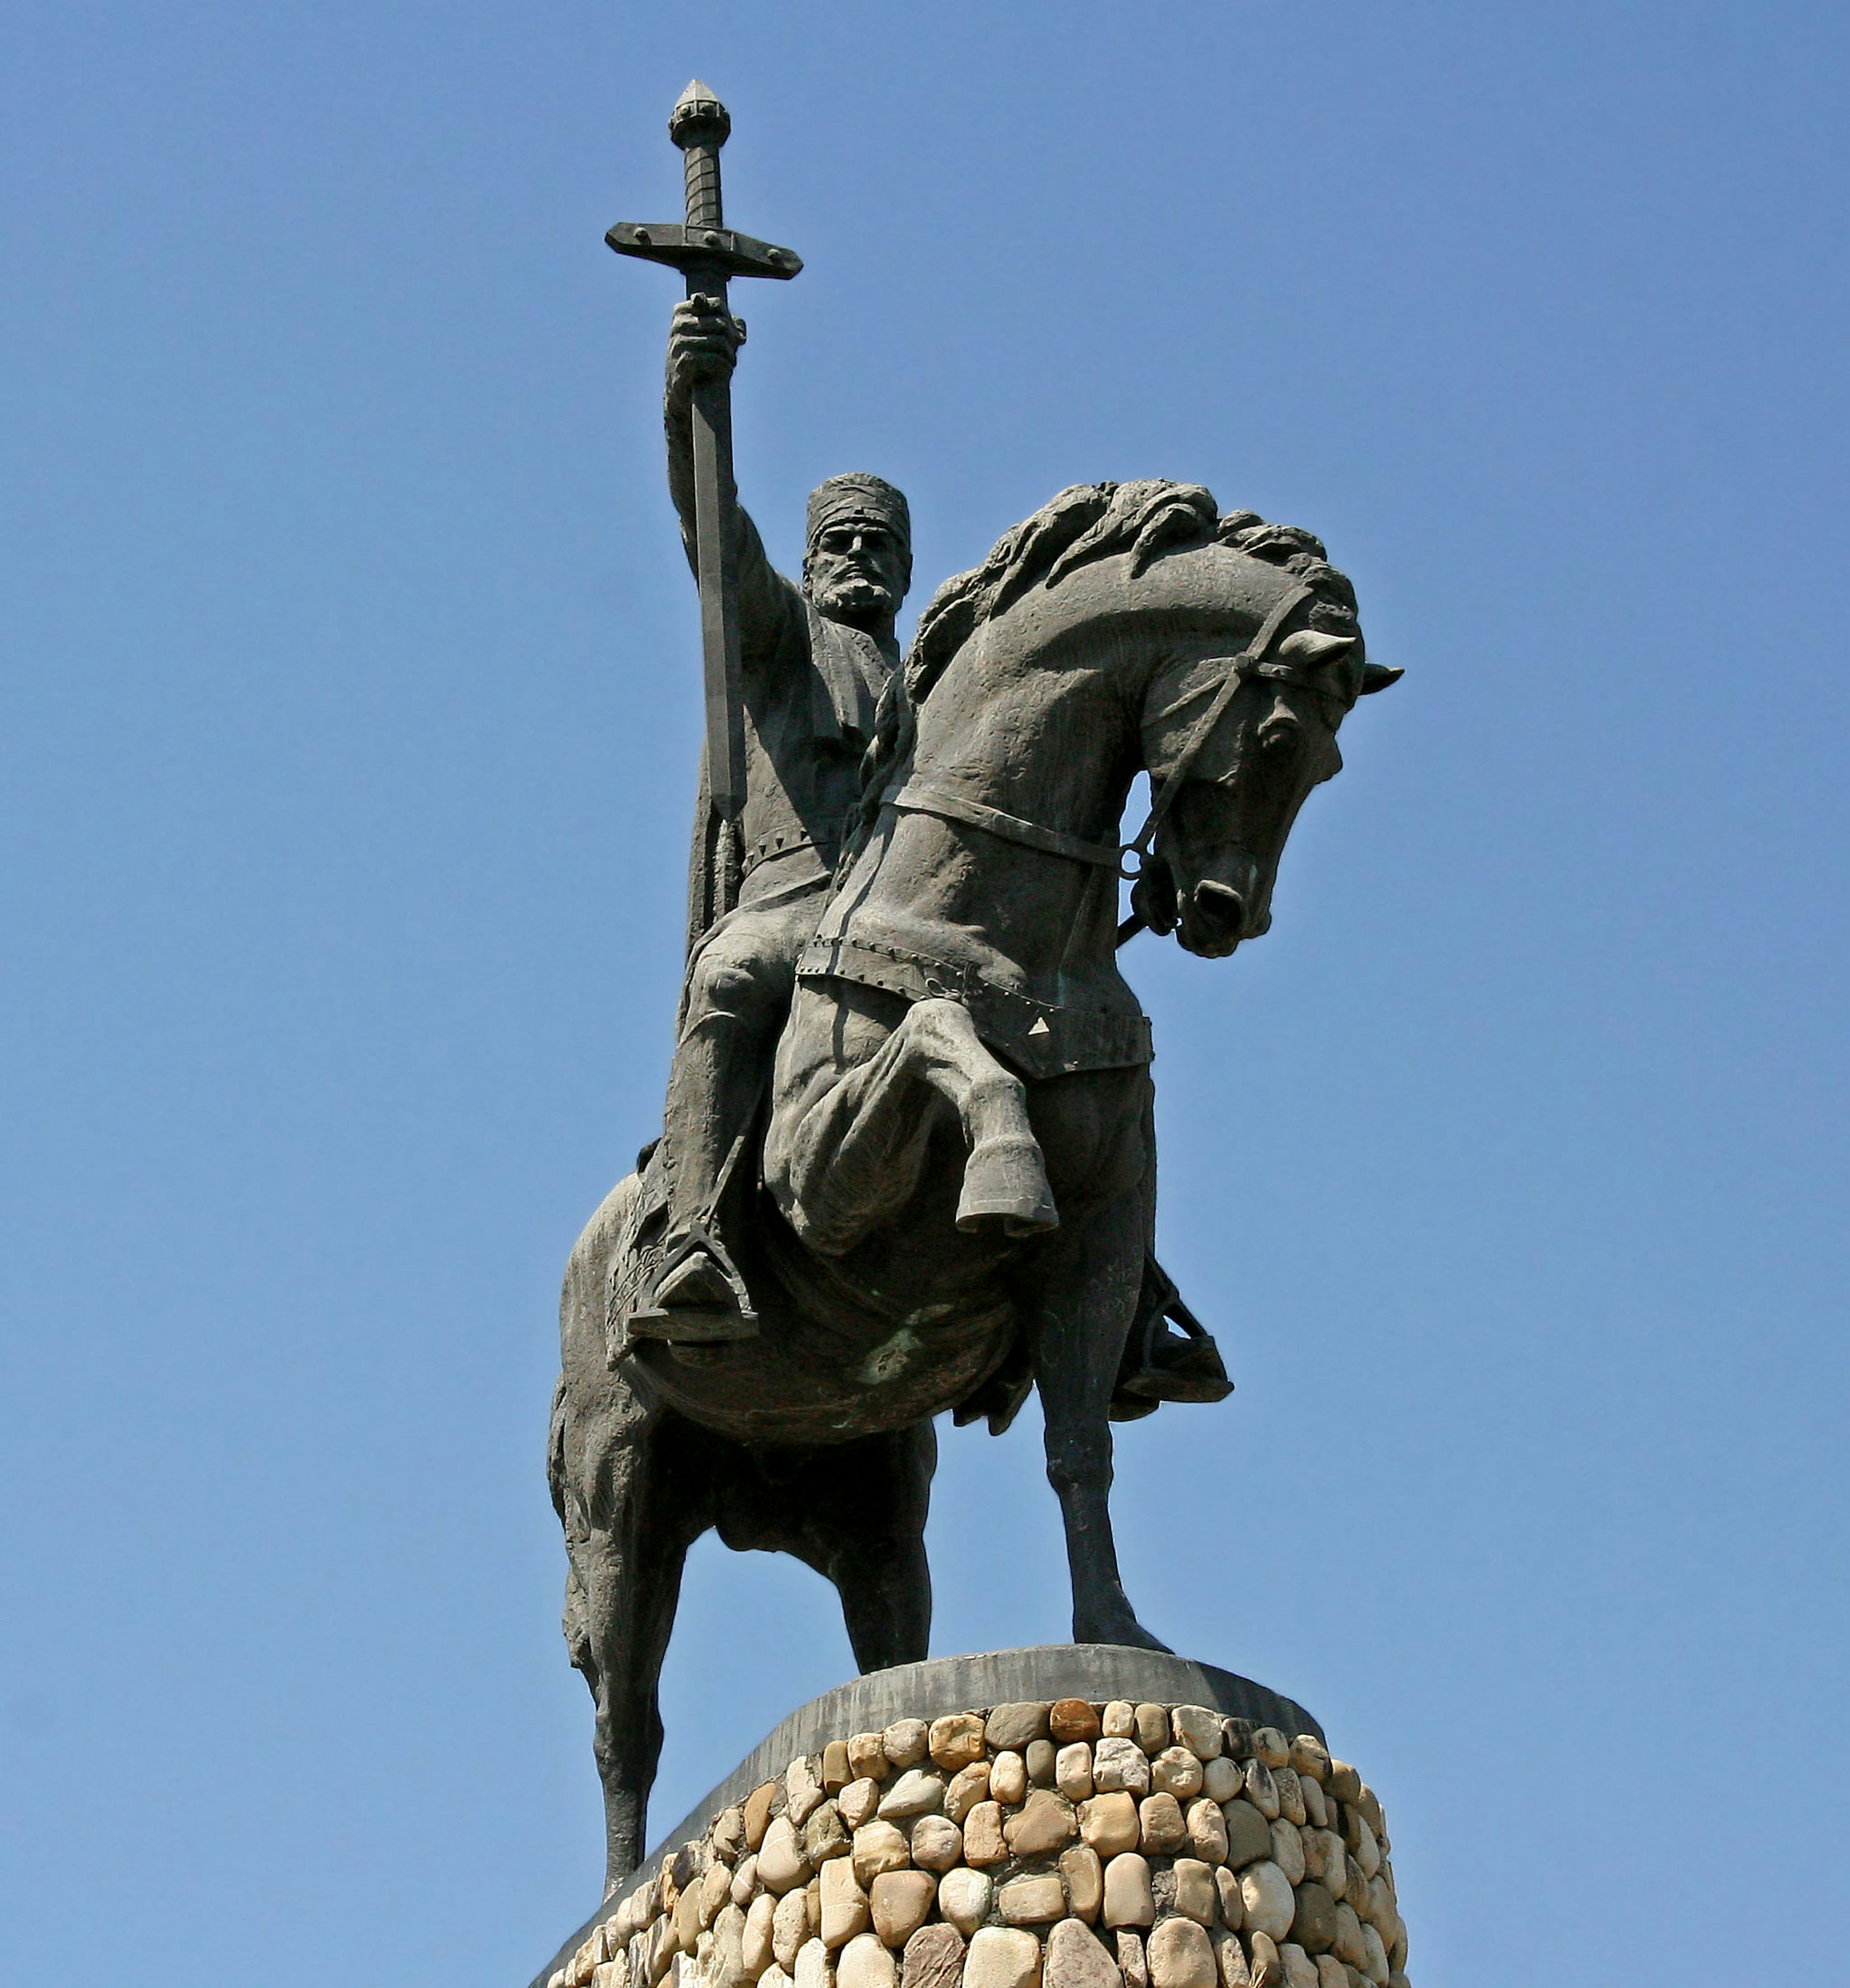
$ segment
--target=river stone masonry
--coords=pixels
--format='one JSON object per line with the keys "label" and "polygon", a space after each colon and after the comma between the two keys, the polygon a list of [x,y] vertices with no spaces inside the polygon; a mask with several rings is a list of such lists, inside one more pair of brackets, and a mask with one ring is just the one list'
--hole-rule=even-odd
{"label": "river stone masonry", "polygon": [[1003,1705],[843,1736],[752,1790],[615,1904],[546,1984],[550,1988],[1406,1988],[1407,1935],[1396,1902],[1388,1837],[1379,1801],[1351,1765],[1331,1758],[1321,1742],[1195,1706],[1068,1699]]}

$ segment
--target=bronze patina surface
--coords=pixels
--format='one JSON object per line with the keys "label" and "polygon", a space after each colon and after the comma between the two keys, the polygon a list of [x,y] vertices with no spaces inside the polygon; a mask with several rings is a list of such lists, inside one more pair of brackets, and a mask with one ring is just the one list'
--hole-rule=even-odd
{"label": "bronze patina surface", "polygon": [[[1341,766],[1335,734],[1356,701],[1399,674],[1367,661],[1352,589],[1311,534],[1219,507],[1200,486],[1156,479],[1074,485],[1003,535],[982,564],[939,588],[902,661],[894,626],[911,578],[910,514],[896,489],[861,472],[830,478],[810,496],[801,579],[776,573],[732,483],[727,394],[745,330],[726,307],[727,278],[794,274],[796,259],[721,226],[717,153],[730,120],[698,85],[675,110],[689,187],[686,225],[613,229],[612,245],[682,268],[689,291],[670,323],[665,401],[669,485],[700,587],[709,722],[691,870],[688,958],[663,1127],[579,1239],[566,1271],[550,1475],[570,1557],[565,1632],[594,1696],[612,1886],[637,1868],[661,1739],[656,1690],[688,1547],[711,1528],[730,1547],[793,1553],[836,1584],[857,1662],[874,1672],[926,1658],[932,1601],[923,1538],[939,1415],[1006,1428],[1031,1389],[1043,1408],[1047,1475],[1064,1513],[1076,1644],[1162,1652],[1126,1598],[1111,1533],[1112,1422],[1230,1391],[1218,1351],[1154,1258],[1156,1180],[1148,1023],[1118,965],[1120,945],[1143,929],[1218,959],[1267,931],[1279,858],[1302,803]],[[1136,776],[1149,775],[1154,805],[1128,842],[1120,821]]]}

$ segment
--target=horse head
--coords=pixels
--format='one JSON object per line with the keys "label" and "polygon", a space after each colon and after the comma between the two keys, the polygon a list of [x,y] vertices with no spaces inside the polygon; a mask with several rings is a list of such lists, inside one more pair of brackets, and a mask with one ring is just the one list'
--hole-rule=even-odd
{"label": "horse head", "polygon": [[[1006,659],[1044,671],[1057,698],[1084,677],[1074,660],[1091,654],[1101,680],[1121,669],[1137,673],[1139,687],[1125,705],[1141,737],[1127,742],[1152,780],[1153,812],[1131,851],[1141,858],[1131,901],[1138,921],[1203,956],[1221,957],[1268,928],[1277,865],[1297,813],[1311,789],[1341,769],[1334,735],[1358,697],[1387,687],[1402,673],[1366,661],[1352,589],[1312,534],[1240,510],[1220,515],[1211,494],[1199,485],[1151,479],[1072,486],[1000,538],[982,565],[945,583],[923,616],[906,668],[906,698],[868,759],[868,819],[887,796],[887,775],[918,737],[912,720],[940,682],[961,669],[969,677],[945,709],[955,726],[1003,696],[1033,703],[1005,681]],[[1024,789],[1044,812],[1085,816],[1087,804],[1072,801],[1071,729],[1047,725],[1039,733],[1045,762]],[[974,747],[967,731],[955,738],[951,756],[966,768],[1022,751],[1031,725],[996,726]],[[989,806],[976,820],[996,835],[1012,816]]]}
{"label": "horse head", "polygon": [[[1285,841],[1310,791],[1341,770],[1336,732],[1358,697],[1388,687],[1402,673],[1365,661],[1347,596],[1347,583],[1326,566],[1300,554],[1290,562],[1300,576],[1240,655],[1185,658],[1158,671],[1145,702],[1142,727],[1143,758],[1155,798],[1131,905],[1141,922],[1202,957],[1221,958],[1270,928],[1272,893]],[[1300,617],[1323,623],[1277,637],[1276,628]]]}

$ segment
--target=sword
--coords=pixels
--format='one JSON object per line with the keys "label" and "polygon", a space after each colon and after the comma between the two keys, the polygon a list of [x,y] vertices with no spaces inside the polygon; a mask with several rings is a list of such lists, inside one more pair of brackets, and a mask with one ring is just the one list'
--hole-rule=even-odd
{"label": "sword", "polygon": [[[697,384],[692,395],[697,569],[701,612],[708,776],[712,806],[723,820],[735,821],[746,797],[745,740],[736,584],[732,549],[732,444],[729,377]],[[669,135],[684,154],[685,218],[684,225],[618,223],[607,232],[606,242],[617,252],[669,265],[684,272],[687,296],[715,296],[724,308],[732,276],[791,279],[803,266],[796,254],[729,229],[724,226],[719,153],[730,133],[730,116],[698,79],[689,84],[670,114]]]}

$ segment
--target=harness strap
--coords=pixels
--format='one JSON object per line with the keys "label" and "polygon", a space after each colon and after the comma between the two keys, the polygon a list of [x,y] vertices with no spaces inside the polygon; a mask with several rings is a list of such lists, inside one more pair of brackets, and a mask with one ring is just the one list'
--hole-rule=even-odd
{"label": "harness strap", "polygon": [[1094,843],[1039,824],[967,798],[928,776],[915,773],[899,790],[884,796],[887,803],[901,810],[924,813],[962,823],[1043,853],[1118,871],[1123,852],[1118,847]]}
{"label": "harness strap", "polygon": [[[1301,583],[1280,598],[1245,649],[1231,660],[1218,691],[1154,798],[1151,810],[1141,829],[1125,850],[1142,859],[1148,856],[1155,837],[1186,777],[1246,678],[1262,668],[1266,654],[1287,617],[1315,591],[1308,583]],[[1269,674],[1282,674],[1275,668]]]}
{"label": "harness strap", "polygon": [[[1131,843],[1117,847],[1094,843],[996,809],[969,798],[926,775],[915,773],[898,791],[888,791],[883,801],[897,810],[923,813],[964,823],[1043,853],[1110,870],[1128,881],[1140,873],[1125,867],[1125,857],[1138,857],[1140,869],[1184,779],[1206,747],[1244,681],[1256,675],[1299,682],[1303,678],[1292,664],[1265,661],[1267,652],[1289,615],[1315,591],[1309,583],[1301,583],[1280,598],[1246,648],[1230,660],[1211,704],[1198,723],[1157,793],[1144,825]],[[1120,945],[1141,922],[1133,919],[1120,932]]]}

